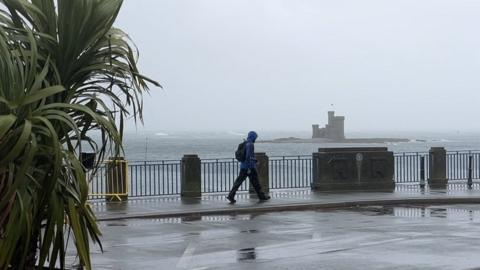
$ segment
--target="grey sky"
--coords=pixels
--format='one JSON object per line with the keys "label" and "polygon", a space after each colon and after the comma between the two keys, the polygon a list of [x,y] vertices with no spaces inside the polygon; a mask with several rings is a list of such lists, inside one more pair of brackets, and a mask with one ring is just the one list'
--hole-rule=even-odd
{"label": "grey sky", "polygon": [[309,130],[312,123],[325,124],[327,111],[333,108],[340,114],[346,116],[346,131],[391,130],[480,130],[479,112],[480,92],[480,1],[476,0],[334,0],[126,0],[116,25],[129,33],[140,49],[140,66],[144,73],[160,81],[166,90],[154,89],[145,99],[145,128],[151,130]]}

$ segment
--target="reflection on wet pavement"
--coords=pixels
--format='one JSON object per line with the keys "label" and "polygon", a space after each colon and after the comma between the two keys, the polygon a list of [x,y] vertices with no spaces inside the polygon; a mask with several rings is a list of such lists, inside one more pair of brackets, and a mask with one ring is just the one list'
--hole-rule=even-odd
{"label": "reflection on wet pavement", "polygon": [[268,213],[252,215],[225,215],[159,219],[135,219],[100,223],[104,236],[104,245],[105,253],[92,253],[94,269],[474,269],[480,267],[478,238],[480,240],[480,205],[401,205],[399,206],[380,206],[356,207],[328,210]]}
{"label": "reflection on wet pavement", "polygon": [[254,230],[250,229],[252,230],[242,230],[241,233],[258,233],[258,230]]}
{"label": "reflection on wet pavement", "polygon": [[462,219],[467,219],[471,220],[480,218],[480,210],[466,209],[462,206],[455,205],[451,206],[438,206],[416,205],[406,205],[404,206],[372,206],[349,208],[342,209],[334,211],[351,211],[358,212],[364,215],[373,216],[383,216],[387,215],[399,217],[433,217],[437,218]]}
{"label": "reflection on wet pavement", "polygon": [[129,225],[122,223],[118,223],[110,222],[105,225],[107,226],[127,226]]}
{"label": "reflection on wet pavement", "polygon": [[237,253],[237,260],[240,261],[249,261],[254,260],[256,259],[256,255],[255,248],[246,248],[242,249],[239,249]]}

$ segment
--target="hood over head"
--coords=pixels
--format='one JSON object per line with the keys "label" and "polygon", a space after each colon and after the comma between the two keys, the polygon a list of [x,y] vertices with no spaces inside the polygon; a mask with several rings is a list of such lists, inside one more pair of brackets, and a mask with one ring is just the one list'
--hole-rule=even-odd
{"label": "hood over head", "polygon": [[256,141],[254,140],[256,140],[258,136],[256,132],[255,131],[251,131],[248,133],[247,140],[247,141],[254,142]]}

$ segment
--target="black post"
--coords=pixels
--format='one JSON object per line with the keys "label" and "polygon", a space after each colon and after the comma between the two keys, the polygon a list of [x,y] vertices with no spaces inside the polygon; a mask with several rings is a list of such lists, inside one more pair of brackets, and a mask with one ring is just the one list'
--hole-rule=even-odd
{"label": "black post", "polygon": [[422,156],[420,158],[421,167],[420,165],[420,187],[423,188],[425,187],[425,158],[426,157]]}
{"label": "black post", "polygon": [[469,154],[468,170],[468,179],[467,184],[469,189],[473,188],[472,187],[472,156],[470,155]]}

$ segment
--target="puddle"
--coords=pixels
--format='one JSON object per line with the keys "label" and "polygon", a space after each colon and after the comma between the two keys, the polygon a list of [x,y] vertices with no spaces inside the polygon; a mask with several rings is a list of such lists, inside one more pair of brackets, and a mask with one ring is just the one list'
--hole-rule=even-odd
{"label": "puddle", "polygon": [[445,218],[447,217],[447,209],[439,208],[435,209],[430,209],[430,217]]}
{"label": "puddle", "polygon": [[373,207],[366,207],[362,209],[357,210],[361,213],[365,215],[372,216],[377,216],[394,215],[394,207],[375,206]]}
{"label": "puddle", "polygon": [[474,209],[479,209],[471,205],[443,205],[439,206],[425,205],[402,205],[398,206],[375,206],[355,207],[332,210],[334,212],[353,212],[368,216],[389,216],[400,217],[423,218],[442,218],[458,220],[478,220],[480,217],[480,210],[471,210]]}
{"label": "puddle", "polygon": [[128,226],[127,224],[123,223],[107,223],[106,226],[111,227],[124,226]]}
{"label": "puddle", "polygon": [[198,221],[202,220],[202,216],[198,215],[193,215],[189,216],[181,217],[181,222],[183,223],[187,223],[191,222]]}
{"label": "puddle", "polygon": [[257,233],[260,231],[253,229],[249,230],[243,230],[239,232],[242,233],[247,233],[250,234]]}

